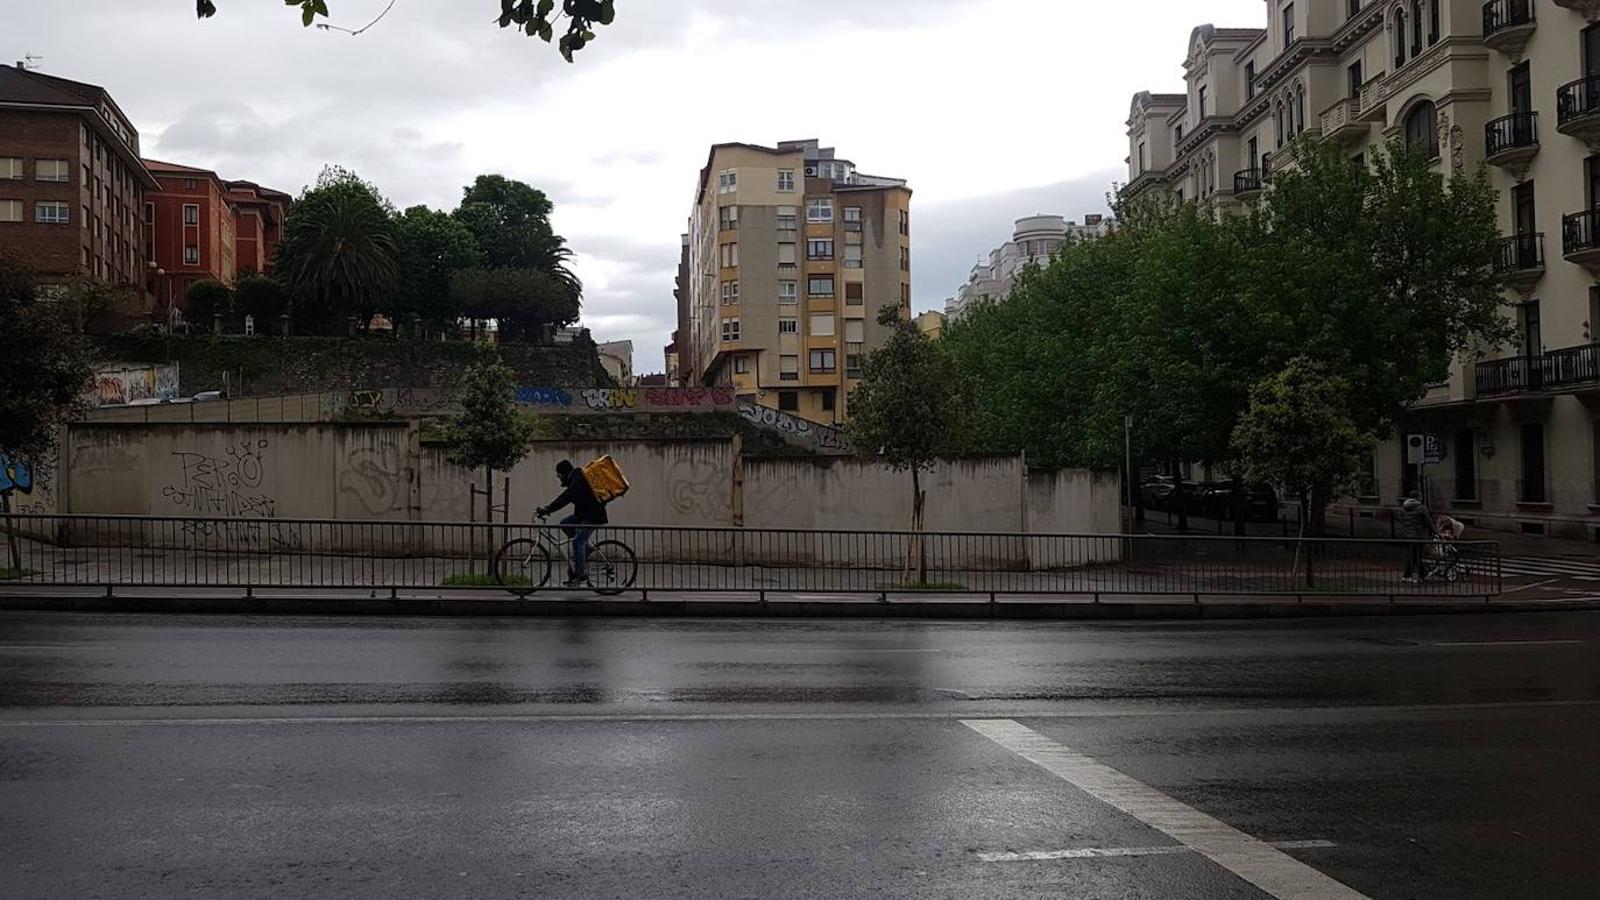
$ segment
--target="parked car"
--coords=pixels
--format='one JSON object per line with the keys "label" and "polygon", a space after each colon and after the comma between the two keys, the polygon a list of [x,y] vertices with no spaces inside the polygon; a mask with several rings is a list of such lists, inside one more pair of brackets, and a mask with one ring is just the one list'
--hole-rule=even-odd
{"label": "parked car", "polygon": [[1148,509],[1178,513],[1186,510],[1191,513],[1198,512],[1197,502],[1200,495],[1199,485],[1194,482],[1180,479],[1175,476],[1159,476],[1154,476],[1141,486],[1141,500],[1144,507]]}
{"label": "parked car", "polygon": [[1269,485],[1254,483],[1241,484],[1232,478],[1207,484],[1201,494],[1199,504],[1203,515],[1213,518],[1231,519],[1236,496],[1241,498],[1245,506],[1246,518],[1250,520],[1273,521],[1278,517],[1278,500],[1274,490]]}

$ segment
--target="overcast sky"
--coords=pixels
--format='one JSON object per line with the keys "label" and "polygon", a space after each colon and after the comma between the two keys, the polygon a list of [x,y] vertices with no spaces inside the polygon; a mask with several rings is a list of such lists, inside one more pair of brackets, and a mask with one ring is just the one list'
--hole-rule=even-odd
{"label": "overcast sky", "polygon": [[[1148,0],[1139,4],[1070,0],[617,0],[617,20],[569,66],[545,43],[495,28],[496,0],[398,0],[386,19],[359,37],[301,28],[297,11],[276,0],[216,0],[218,16],[199,23],[191,0],[0,0],[0,51],[7,61],[37,54],[41,71],[106,86],[140,131],[145,156],[203,167],[296,193],[327,163],[343,164],[376,183],[399,208],[421,203],[450,210],[475,173],[498,172],[544,189],[557,204],[553,222],[577,254],[577,270],[585,282],[584,321],[599,339],[633,339],[637,372],[659,371],[675,313],[671,293],[680,240],[710,143],[818,138],[870,173],[910,179],[913,199],[913,297],[916,310],[941,308],[978,258],[1009,236],[1012,220],[1041,211],[1079,217],[1104,210],[1106,189],[1125,176],[1127,110],[1136,90],[1178,90],[1188,35],[1200,23],[1258,28],[1264,17],[1261,0]],[[329,0],[333,23],[358,28],[380,13],[389,0]]]}

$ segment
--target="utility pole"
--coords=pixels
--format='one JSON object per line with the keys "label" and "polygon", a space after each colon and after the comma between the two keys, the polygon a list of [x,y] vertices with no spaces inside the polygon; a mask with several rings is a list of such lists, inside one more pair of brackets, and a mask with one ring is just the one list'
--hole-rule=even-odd
{"label": "utility pole", "polygon": [[1136,476],[1133,464],[1131,445],[1131,433],[1134,422],[1133,415],[1125,415],[1124,421],[1125,451],[1125,464],[1129,504],[1134,522],[1143,522],[1143,511],[1140,501]]}

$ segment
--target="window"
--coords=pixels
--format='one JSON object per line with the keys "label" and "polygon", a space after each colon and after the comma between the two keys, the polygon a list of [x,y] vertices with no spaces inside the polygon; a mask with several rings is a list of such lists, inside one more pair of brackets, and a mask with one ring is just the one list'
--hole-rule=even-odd
{"label": "window", "polygon": [[1404,130],[1405,140],[1408,146],[1422,148],[1429,159],[1437,159],[1440,153],[1436,107],[1431,101],[1422,101],[1405,117]]}
{"label": "window", "polygon": [[795,230],[797,227],[797,211],[795,207],[789,206],[781,206],[777,207],[776,218],[776,227],[780,230]]}
{"label": "window", "polygon": [[810,223],[830,223],[834,220],[833,200],[826,198],[819,198],[807,200],[806,213],[806,221]]}
{"label": "window", "polygon": [[44,201],[35,203],[35,222],[42,224],[70,224],[69,208],[67,203]]}
{"label": "window", "polygon": [[724,281],[721,285],[721,296],[723,304],[735,304],[739,302],[739,283],[736,279],[732,281]]}
{"label": "window", "polygon": [[1287,48],[1295,41],[1294,3],[1289,3],[1284,6],[1282,11],[1284,42],[1284,47]]}
{"label": "window", "polygon": [[725,342],[734,342],[740,340],[740,320],[737,318],[725,318],[721,320],[721,339]]}
{"label": "window", "polygon": [[1412,38],[1411,49],[1411,56],[1415,57],[1421,54],[1423,47],[1424,24],[1423,19],[1423,0],[1412,0],[1411,17]]}
{"label": "window", "polygon": [[725,194],[737,191],[737,171],[733,169],[719,171],[718,178],[718,193]]}
{"label": "window", "polygon": [[778,281],[778,302],[781,304],[792,304],[797,303],[798,297],[797,282],[790,280]]}
{"label": "window", "polygon": [[187,190],[193,190],[197,189],[197,181],[193,178],[187,178],[184,182],[184,188]]}
{"label": "window", "polygon": [[1207,88],[1201,85],[1198,89],[1198,117],[1202,119],[1206,117]]}
{"label": "window", "polygon": [[1140,142],[1138,146],[1137,160],[1138,172],[1143,173],[1146,169],[1146,143]]}
{"label": "window", "polygon": [[863,247],[860,245],[847,245],[844,249],[844,267],[848,269],[859,269],[863,267]]}
{"label": "window", "polygon": [[1359,13],[1361,2],[1361,0],[1348,0],[1347,5],[1347,18],[1353,18]]}
{"label": "window", "polygon": [[863,305],[864,299],[864,284],[861,282],[850,281],[845,283],[845,295],[846,305],[852,305],[856,306]]}
{"label": "window", "polygon": [[1519,501],[1526,503],[1546,503],[1546,473],[1544,427],[1539,421],[1523,425],[1520,430],[1521,472],[1521,482],[1519,486]]}
{"label": "window", "polygon": [[844,321],[844,339],[847,344],[860,344],[864,342],[864,320],[858,319],[848,319]]}
{"label": "window", "polygon": [[184,252],[184,264],[194,266],[199,264],[199,248],[196,246],[186,246]]}
{"label": "window", "polygon": [[36,159],[35,164],[35,180],[47,182],[70,182],[70,168],[68,160],[50,159]]}
{"label": "window", "polygon": [[794,318],[780,318],[778,321],[778,332],[780,335],[787,334],[798,334],[798,320]]}
{"label": "window", "polygon": [[908,247],[901,246],[900,251],[900,269],[903,271],[910,271],[910,251]]}
{"label": "window", "polygon": [[909,212],[903,209],[899,211],[899,230],[901,235],[909,236]]}
{"label": "window", "polygon": [[736,242],[720,244],[720,263],[723,268],[730,268],[739,266],[738,245]]}
{"label": "window", "polygon": [[1456,431],[1454,439],[1454,458],[1455,480],[1454,499],[1472,501],[1477,499],[1477,488],[1475,464],[1477,447],[1476,434],[1472,428],[1464,428]]}
{"label": "window", "polygon": [[1428,0],[1429,6],[1429,23],[1428,44],[1431,46],[1439,41],[1440,33],[1440,23],[1439,0]]}
{"label": "window", "polygon": [[143,209],[143,222],[147,225],[153,224],[154,220],[154,204],[151,202],[145,202]]}
{"label": "window", "polygon": [[[1542,319],[1539,301],[1533,300],[1520,305],[1520,332],[1523,355],[1529,357],[1541,356],[1543,352],[1542,331]],[[1541,367],[1530,366],[1530,377],[1534,377],[1534,371]],[[1530,385],[1530,387],[1542,388],[1542,385]]]}
{"label": "window", "polygon": [[22,222],[24,215],[24,203],[20,200],[0,200],[0,222]]}
{"label": "window", "polygon": [[1363,68],[1362,61],[1358,60],[1347,68],[1347,97],[1352,100],[1359,98],[1363,80]]}
{"label": "window", "polygon": [[23,162],[22,158],[6,157],[0,157],[0,180],[20,180],[24,179],[23,170]]}
{"label": "window", "polygon": [[1255,76],[1255,65],[1253,61],[1246,63],[1244,70],[1245,94],[1247,100],[1252,99],[1255,95],[1255,88],[1254,84]]}
{"label": "window", "polygon": [[907,283],[902,283],[901,287],[902,301],[903,304],[909,305],[911,300],[910,293],[910,285]]}
{"label": "window", "polygon": [[809,323],[809,334],[814,337],[831,337],[835,335],[835,319],[832,313],[815,313],[810,316]]}
{"label": "window", "polygon": [[843,210],[843,219],[846,232],[858,233],[862,231],[862,209],[859,207],[845,207]]}
{"label": "window", "polygon": [[830,390],[820,394],[821,410],[825,412],[833,412],[836,408],[836,395],[834,391]]}
{"label": "window", "polygon": [[195,204],[183,204],[183,224],[190,226],[199,225],[199,206]]}
{"label": "window", "polygon": [[734,230],[738,228],[738,206],[725,206],[719,208],[719,229],[723,231]]}
{"label": "window", "polygon": [[778,263],[780,267],[786,266],[793,267],[796,263],[796,244],[793,242],[780,242],[778,245]]}
{"label": "window", "polygon": [[777,190],[780,192],[793,192],[795,189],[795,173],[793,169],[779,169],[777,172]]}
{"label": "window", "polygon": [[835,296],[834,278],[831,274],[822,276],[813,276],[808,279],[808,296],[814,298],[831,298]]}
{"label": "window", "polygon": [[[778,395],[778,407],[780,411],[786,411],[791,412],[798,411],[798,393],[795,391],[780,391]],[[796,360],[796,370],[793,374],[793,378],[798,378],[798,365],[796,356],[790,358]]]}
{"label": "window", "polygon": [[809,357],[809,370],[814,373],[830,373],[836,371],[836,351],[831,349],[810,350]]}
{"label": "window", "polygon": [[[779,355],[779,380],[799,380],[799,360],[798,355]],[[785,392],[780,392],[780,409],[784,409],[783,397]],[[788,409],[795,409],[792,404]]]}
{"label": "window", "polygon": [[832,260],[834,256],[834,243],[832,239],[808,239],[807,244],[807,260]]}
{"label": "window", "polygon": [[750,359],[746,356],[741,355],[734,358],[734,372],[737,374],[748,374],[749,370],[749,365]]}
{"label": "window", "polygon": [[1391,38],[1394,48],[1394,61],[1396,70],[1405,64],[1407,58],[1406,51],[1406,29],[1405,16],[1402,9],[1397,8],[1393,15],[1391,26]]}

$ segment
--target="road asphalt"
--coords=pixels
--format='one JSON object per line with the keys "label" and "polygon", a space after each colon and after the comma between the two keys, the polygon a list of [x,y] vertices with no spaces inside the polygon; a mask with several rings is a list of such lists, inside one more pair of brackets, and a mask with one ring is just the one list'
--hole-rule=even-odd
{"label": "road asphalt", "polygon": [[1589,898],[1600,883],[1600,613],[1166,623],[1068,623],[229,616],[0,611],[0,897],[1141,897]]}

